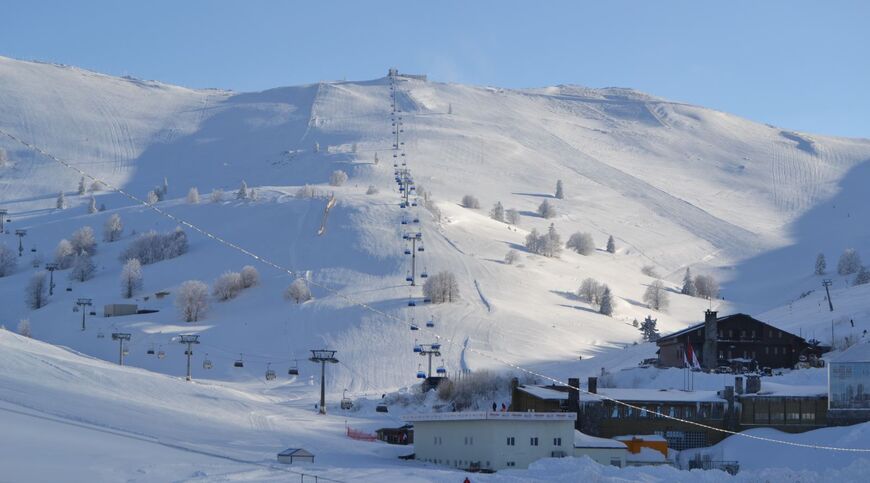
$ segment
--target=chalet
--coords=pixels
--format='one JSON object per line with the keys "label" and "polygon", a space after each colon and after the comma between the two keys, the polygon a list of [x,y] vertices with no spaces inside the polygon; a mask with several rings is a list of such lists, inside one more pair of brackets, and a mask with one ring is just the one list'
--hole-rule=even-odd
{"label": "chalet", "polygon": [[724,366],[756,370],[767,367],[772,368],[793,368],[803,357],[816,356],[819,351],[802,338],[772,326],[745,314],[735,314],[722,317],[717,317],[717,312],[707,310],[703,322],[658,339],[658,366],[663,367],[686,367],[686,363],[693,365],[693,354],[702,368],[709,371]]}

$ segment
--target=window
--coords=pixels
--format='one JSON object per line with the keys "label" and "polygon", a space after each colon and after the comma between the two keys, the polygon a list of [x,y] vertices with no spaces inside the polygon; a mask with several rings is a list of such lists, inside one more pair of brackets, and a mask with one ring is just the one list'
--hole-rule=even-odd
{"label": "window", "polygon": [[781,331],[778,332],[778,337],[781,338],[782,338],[783,334],[783,332]]}
{"label": "window", "polygon": [[805,408],[801,414],[801,420],[802,424],[815,424],[815,413],[808,409],[809,408]]}
{"label": "window", "polygon": [[441,445],[443,444],[443,440],[442,437],[438,436],[435,436],[434,439],[434,444],[437,445]]}
{"label": "window", "polygon": [[729,329],[729,338],[732,339],[733,339],[733,329]]}
{"label": "window", "polygon": [[561,446],[562,444],[562,438],[558,437],[556,438],[554,438],[554,446]]}
{"label": "window", "polygon": [[753,329],[751,332],[751,338],[755,339],[756,337],[756,331]]}
{"label": "window", "polygon": [[490,461],[486,461],[486,467],[490,467],[491,465],[490,466]]}
{"label": "window", "polygon": [[507,445],[510,446],[515,446],[515,437],[507,437]]}
{"label": "window", "polygon": [[513,467],[515,466],[515,462],[511,461],[507,461],[509,462],[506,462],[506,466],[509,467]]}
{"label": "window", "polygon": [[613,418],[619,418],[619,406],[615,406],[615,404],[612,409],[611,416]]}
{"label": "window", "polygon": [[639,417],[644,418],[648,416],[647,407],[645,406],[641,406],[641,408],[639,412]]}
{"label": "window", "polygon": [[530,440],[530,445],[533,446],[538,446],[538,437],[531,437]]}
{"label": "window", "polygon": [[719,359],[723,359],[724,357],[724,352],[721,350],[719,350],[718,353],[718,357]]}
{"label": "window", "polygon": [[621,459],[619,458],[611,458],[610,463],[612,466],[621,467],[622,465]]}
{"label": "window", "polygon": [[770,347],[768,346],[766,346],[765,349],[765,355],[769,355],[770,351]]}
{"label": "window", "polygon": [[745,338],[746,337],[746,333],[745,329],[742,329],[740,332],[740,336],[741,338]]}
{"label": "window", "polygon": [[464,440],[464,444],[467,445],[473,445],[473,437],[465,437]]}
{"label": "window", "polygon": [[685,419],[690,419],[694,418],[695,412],[695,407],[693,406],[686,406],[684,409],[684,415]]}

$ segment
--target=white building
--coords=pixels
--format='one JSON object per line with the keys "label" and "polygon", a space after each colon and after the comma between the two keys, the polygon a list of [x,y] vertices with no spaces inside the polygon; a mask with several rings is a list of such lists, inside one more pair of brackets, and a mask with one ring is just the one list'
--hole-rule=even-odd
{"label": "white building", "polygon": [[530,463],[542,458],[572,456],[574,452],[574,423],[577,413],[493,412],[465,412],[461,413],[441,413],[405,416],[405,420],[414,424],[414,444],[416,459],[427,462],[465,469],[497,470],[507,468],[527,468]]}
{"label": "white building", "polygon": [[588,435],[579,431],[575,430],[574,435],[574,456],[579,457],[586,456],[603,465],[609,465],[621,467],[626,466],[629,455],[628,447],[623,443],[617,440],[597,437]]}

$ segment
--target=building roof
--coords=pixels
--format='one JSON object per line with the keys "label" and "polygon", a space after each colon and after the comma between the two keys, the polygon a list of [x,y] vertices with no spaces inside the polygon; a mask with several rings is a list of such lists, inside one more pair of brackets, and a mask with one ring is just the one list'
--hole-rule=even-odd
{"label": "building roof", "polygon": [[313,457],[314,455],[306,450],[301,448],[289,448],[277,454],[280,456],[286,456],[307,457]]}
{"label": "building roof", "polygon": [[764,381],[762,388],[758,393],[745,393],[737,396],[741,398],[750,397],[810,397],[827,396],[828,390],[827,385],[790,385]]}
{"label": "building roof", "polygon": [[635,440],[663,442],[667,441],[663,436],[651,434],[645,435],[623,435],[614,437],[613,439],[619,441],[630,441]]}
{"label": "building roof", "polygon": [[[598,388],[598,394],[607,398],[628,402],[722,402],[726,401],[714,390],[693,391],[689,391],[670,389],[624,388]],[[579,396],[581,402],[592,402],[606,400],[593,394],[582,393]]]}
{"label": "building roof", "polygon": [[539,399],[546,400],[568,400],[568,393],[565,391],[560,391],[552,388],[533,385],[524,385],[518,387],[518,389],[531,395]]}
{"label": "building roof", "polygon": [[[796,335],[767,323],[759,320],[747,314],[739,313],[718,317],[717,318],[717,322],[725,321],[734,318],[747,318],[755,321],[767,326],[775,328],[792,336],[804,340],[800,336]],[[656,342],[660,342],[676,338],[696,330],[704,328],[706,322],[700,322],[679,331],[660,337]]]}
{"label": "building roof", "polygon": [[592,436],[581,432],[575,429],[574,436],[574,448],[610,448],[626,450],[627,452],[627,447],[624,443],[611,439]]}
{"label": "building roof", "polygon": [[830,362],[870,362],[870,341],[866,341],[854,345],[837,355],[831,358]]}
{"label": "building roof", "polygon": [[402,418],[406,421],[411,422],[463,421],[477,420],[512,421],[573,421],[577,419],[577,414],[573,412],[504,412],[477,411],[473,412],[454,412],[407,415]]}
{"label": "building roof", "polygon": [[638,453],[628,453],[625,460],[630,463],[666,463],[667,459],[662,452],[648,447],[641,447]]}

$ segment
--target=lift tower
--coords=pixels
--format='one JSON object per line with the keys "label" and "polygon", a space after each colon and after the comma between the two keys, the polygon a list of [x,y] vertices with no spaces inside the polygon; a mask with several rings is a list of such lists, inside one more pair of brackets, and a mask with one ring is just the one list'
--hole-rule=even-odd
{"label": "lift tower", "polygon": [[319,363],[321,364],[321,390],[319,410],[320,414],[326,414],[325,399],[325,367],[326,363],[332,363],[334,364],[340,362],[334,356],[336,352],[335,350],[324,350],[311,350],[312,356],[308,359],[312,362]]}

